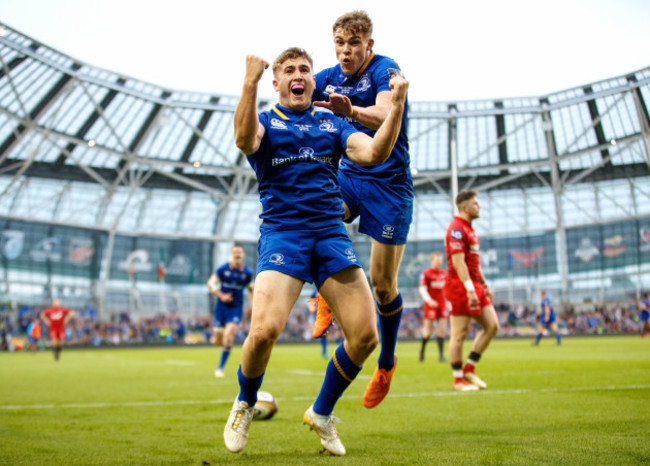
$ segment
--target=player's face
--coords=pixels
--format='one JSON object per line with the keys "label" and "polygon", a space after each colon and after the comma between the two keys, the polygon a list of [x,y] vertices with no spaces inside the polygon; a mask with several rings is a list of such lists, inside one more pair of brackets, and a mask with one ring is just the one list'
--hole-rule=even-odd
{"label": "player's face", "polygon": [[442,255],[438,254],[435,254],[431,256],[431,268],[436,269],[440,268],[442,264]]}
{"label": "player's face", "polygon": [[472,220],[480,217],[480,205],[477,198],[474,197],[466,201],[464,208],[465,211]]}
{"label": "player's face", "polygon": [[369,55],[374,44],[374,40],[367,35],[359,33],[354,33],[340,28],[335,31],[334,36],[335,49],[338,61],[343,71],[347,75],[351,75],[357,72],[361,67]]}
{"label": "player's face", "polygon": [[231,256],[234,262],[242,262],[245,256],[244,249],[240,247],[234,247],[231,251]]}
{"label": "player's face", "polygon": [[287,59],[277,71],[273,82],[274,88],[279,94],[279,101],[281,105],[291,110],[299,111],[307,109],[311,104],[311,99],[315,86],[315,80],[311,66],[308,60],[304,58]]}

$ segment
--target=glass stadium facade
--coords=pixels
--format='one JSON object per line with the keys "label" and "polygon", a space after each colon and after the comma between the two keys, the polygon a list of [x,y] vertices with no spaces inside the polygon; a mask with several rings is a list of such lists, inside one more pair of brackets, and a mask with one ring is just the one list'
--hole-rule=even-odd
{"label": "glass stadium facade", "polygon": [[[234,144],[232,117],[238,97],[165,89],[76,60],[4,25],[0,37],[0,302],[43,304],[58,295],[71,306],[92,303],[102,312],[125,310],[144,313],[172,309],[191,311],[209,308],[205,282],[215,265],[227,260],[232,241],[244,242],[251,267],[255,265],[260,210],[254,173]],[[404,294],[417,302],[417,279],[432,250],[442,250],[445,231],[454,213],[452,200],[458,189],[477,188],[483,211],[475,226],[481,239],[483,269],[496,292],[497,301],[536,303],[537,290],[544,288],[558,301],[574,303],[605,300],[633,300],[650,288],[650,67],[624,75],[543,96],[459,102],[410,102],[409,132],[416,199],[414,219],[399,280]],[[368,260],[370,243],[351,224],[349,230],[361,259]],[[271,103],[260,101],[260,109]]]}

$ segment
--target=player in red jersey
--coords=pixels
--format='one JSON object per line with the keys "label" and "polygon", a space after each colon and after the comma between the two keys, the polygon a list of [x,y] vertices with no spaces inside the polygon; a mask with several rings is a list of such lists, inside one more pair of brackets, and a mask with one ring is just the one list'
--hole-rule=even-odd
{"label": "player in red jersey", "polygon": [[439,362],[446,362],[444,355],[444,341],[447,334],[449,311],[443,289],[446,275],[446,271],[441,267],[443,262],[443,254],[439,251],[435,251],[430,255],[431,264],[430,268],[425,269],[421,272],[419,282],[419,292],[424,302],[422,333],[422,343],[419,356],[419,361],[423,362],[426,344],[434,329],[434,321],[436,321],[435,329],[439,353]]}
{"label": "player in red jersey", "polygon": [[60,355],[62,348],[62,344],[65,337],[65,333],[64,329],[65,325],[73,316],[73,311],[67,308],[61,307],[59,299],[54,299],[52,306],[48,308],[41,313],[41,318],[49,328],[49,335],[55,360],[59,360]]}
{"label": "player in red jersey", "polygon": [[[451,363],[454,380],[453,389],[461,391],[473,391],[482,388],[487,388],[487,384],[476,375],[475,366],[499,329],[497,314],[492,304],[493,295],[487,284],[479,263],[479,239],[472,227],[472,221],[479,218],[480,207],[475,190],[462,190],[456,198],[458,214],[449,225],[445,239],[445,246],[448,264],[448,272],[443,292],[452,305],[450,321],[451,325],[450,348]],[[480,325],[481,329],[474,339],[472,350],[465,365],[462,365],[462,346],[468,332],[472,318]]]}

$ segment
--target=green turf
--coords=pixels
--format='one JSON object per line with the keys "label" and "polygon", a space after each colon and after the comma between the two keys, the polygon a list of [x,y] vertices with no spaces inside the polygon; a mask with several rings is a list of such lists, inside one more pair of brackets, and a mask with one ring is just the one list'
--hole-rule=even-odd
{"label": "green turf", "polygon": [[253,422],[248,445],[241,454],[228,453],[223,444],[223,427],[237,390],[236,371],[241,349],[234,349],[224,380],[212,375],[220,351],[215,348],[181,348],[64,350],[61,361],[55,363],[50,353],[0,353],[0,464],[211,464],[230,463],[275,464],[518,464],[650,464],[650,445],[647,432],[650,415],[650,339],[627,337],[564,338],[562,347],[555,346],[553,338],[545,338],[539,347],[532,347],[529,340],[495,340],[477,369],[490,388],[478,393],[452,393],[450,365],[437,363],[435,341],[429,344],[427,361],[417,362],[419,343],[399,342],[398,365],[389,397],[375,409],[362,408],[361,397],[376,360],[376,352],[336,407],[334,414],[344,421],[337,426],[348,454],[344,458],[321,457],[318,436],[302,425],[302,414],[318,393],[326,364],[317,345],[280,345],[275,348],[262,389],[275,395],[281,408],[273,420]]}

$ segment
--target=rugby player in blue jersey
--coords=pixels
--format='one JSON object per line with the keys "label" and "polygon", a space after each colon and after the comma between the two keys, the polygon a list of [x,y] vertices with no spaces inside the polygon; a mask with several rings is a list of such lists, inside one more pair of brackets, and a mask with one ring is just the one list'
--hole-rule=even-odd
{"label": "rugby player in blue jersey", "polygon": [[[398,289],[398,274],[406,243],[413,212],[413,189],[407,133],[407,104],[405,104],[400,132],[390,157],[383,164],[372,166],[362,166],[343,156],[339,177],[345,212],[345,221],[349,223],[359,216],[359,231],[371,237],[370,278],[376,300],[380,326],[381,348],[377,366],[364,394],[363,403],[368,409],[378,405],[388,393],[396,364],[394,355],[403,306],[402,297]],[[316,74],[316,90],[313,97],[314,105],[326,108],[348,121],[358,130],[372,136],[389,114],[393,92],[389,86],[390,76],[399,71],[399,67],[393,59],[373,53],[373,23],[364,11],[354,11],[338,17],[333,26],[334,43],[338,64]],[[321,299],[313,334],[317,338],[327,330],[332,317],[327,304],[334,305]]]}
{"label": "rugby player in blue jersey", "polygon": [[304,282],[314,282],[323,296],[330,302],[345,337],[344,343],[337,347],[328,365],[320,394],[303,415],[303,422],[318,434],[323,448],[336,456],[345,454],[331,414],[338,399],[361,370],[361,366],[377,345],[378,340],[372,293],[343,224],[343,209],[337,174],[341,155],[345,153],[352,162],[367,165],[382,163],[389,157],[400,129],[408,84],[401,76],[390,80],[393,91],[388,116],[372,138],[331,113],[317,112],[310,102],[315,85],[311,57],[301,48],[289,48],[273,62],[273,87],[279,95],[279,103],[258,115],[257,108],[258,83],[269,64],[260,57],[247,55],[243,90],[234,115],[236,145],[247,157],[256,174],[262,207],[258,263],[250,331],[242,347],[242,360],[238,373],[240,391],[236,398],[224,430],[224,442],[231,452],[241,451],[245,446],[256,400],[274,343],[285,326],[289,313],[300,295]]}
{"label": "rugby player in blue jersey", "polygon": [[547,295],[545,291],[540,291],[541,305],[541,310],[540,321],[538,331],[534,345],[538,345],[543,335],[544,328],[551,330],[555,333],[557,344],[561,345],[561,336],[558,330],[555,313],[550,299]]}
{"label": "rugby player in blue jersey", "polygon": [[225,376],[224,368],[230,354],[242,318],[244,299],[244,289],[249,288],[249,301],[252,302],[253,284],[253,272],[244,262],[245,254],[243,245],[235,243],[231,250],[231,260],[217,268],[206,283],[210,292],[216,296],[217,300],[214,311],[214,319],[213,328],[215,344],[223,347],[220,360],[215,372],[215,376],[221,378]]}

